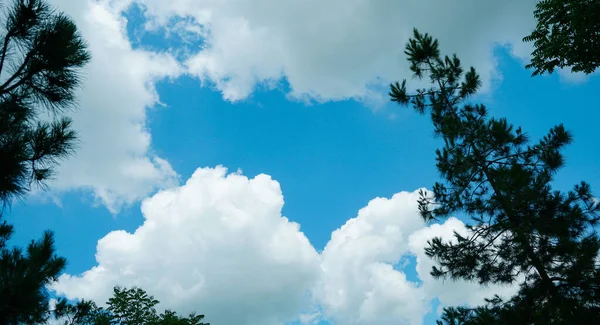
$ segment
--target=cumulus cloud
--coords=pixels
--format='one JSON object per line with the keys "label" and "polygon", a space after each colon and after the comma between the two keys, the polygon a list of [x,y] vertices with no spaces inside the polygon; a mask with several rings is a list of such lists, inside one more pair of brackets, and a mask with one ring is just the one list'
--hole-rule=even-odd
{"label": "cumulus cloud", "polygon": [[278,183],[264,174],[251,179],[238,174],[227,174],[223,167],[198,169],[183,187],[163,191],[144,201],[141,208],[146,221],[132,234],[122,231],[111,232],[98,242],[96,258],[98,265],[79,276],[64,275],[54,289],[70,298],[83,297],[102,302],[108,298],[114,285],[139,285],[158,298],[168,307],[174,307],[182,311],[206,313],[212,324],[247,324],[258,325],[279,324],[298,315],[307,298],[307,293],[317,277],[319,256],[297,225],[282,216],[283,197]]}
{"label": "cumulus cloud", "polygon": [[[453,230],[464,231],[464,224],[456,219],[450,219],[442,225],[425,226],[417,211],[418,191],[399,193],[390,198],[376,198],[332,234],[324,250],[319,254],[300,230],[300,226],[281,215],[283,197],[279,184],[266,175],[248,178],[239,173],[228,174],[224,167],[198,169],[185,185],[162,191],[142,202],[142,210],[145,221],[135,232],[113,231],[98,242],[96,257],[97,265],[80,275],[63,275],[54,287],[57,293],[72,298],[92,299],[100,303],[106,301],[115,285],[140,286],[161,300],[163,308],[171,308],[183,312],[195,311],[206,314],[209,321],[216,324],[273,325],[299,320],[305,324],[314,324],[323,319],[346,325],[421,324],[425,314],[431,311],[431,301],[438,297],[443,304],[477,304],[500,289],[496,288],[479,288],[476,284],[460,282],[447,284],[436,281],[428,275],[432,262],[422,253],[427,240],[434,236],[448,237]],[[408,271],[399,266],[407,256],[417,256],[416,272],[421,281],[409,280]]]}
{"label": "cumulus cloud", "polygon": [[339,324],[418,324],[428,309],[429,302],[418,284],[407,280],[406,275],[400,270],[394,269],[393,265],[399,262],[408,252],[408,236],[415,231],[424,227],[417,209],[418,192],[402,192],[395,195],[390,199],[382,198],[373,199],[365,208],[360,210],[357,217],[349,220],[340,228],[334,231],[322,254],[322,276],[315,290],[315,296],[326,317],[334,320]]}
{"label": "cumulus cloud", "polygon": [[117,212],[121,206],[142,199],[156,189],[177,184],[177,174],[166,160],[153,154],[151,150],[151,136],[146,127],[146,110],[158,103],[159,99],[154,87],[156,82],[165,78],[175,78],[183,72],[180,63],[168,54],[151,52],[133,49],[127,37],[126,28],[127,21],[121,15],[122,8],[116,2],[53,0],[52,5],[74,18],[88,44],[92,57],[91,63],[83,70],[84,85],[77,95],[80,108],[71,115],[74,121],[74,126],[79,133],[81,142],[75,156],[60,165],[58,178],[50,187],[57,190],[83,189],[92,191],[99,203],[103,203],[113,212]]}
{"label": "cumulus cloud", "polygon": [[[389,199],[383,198],[375,198],[364,208],[360,210],[357,217],[349,220],[345,225],[333,232],[330,240],[322,253],[322,277],[315,290],[315,296],[322,309],[324,317],[333,320],[338,324],[360,325],[373,324],[421,324],[424,315],[431,311],[431,300],[438,298],[442,306],[459,305],[478,305],[495,294],[503,296],[515,294],[515,286],[497,286],[481,287],[476,283],[464,281],[442,281],[434,279],[430,274],[434,262],[423,253],[428,241],[434,237],[440,237],[445,241],[454,241],[453,231],[465,234],[467,230],[463,222],[455,218],[450,218],[442,224],[425,225],[418,213],[417,201],[419,196],[418,190],[413,192],[400,192]],[[408,280],[404,269],[398,267],[406,256],[416,256],[415,269],[420,283]]]}
{"label": "cumulus cloud", "polygon": [[330,0],[326,1],[308,0],[275,1],[271,0],[239,0],[201,1],[179,0],[168,1],[154,0],[131,0],[144,7],[149,21],[148,26],[154,28],[158,26],[189,31],[194,29],[205,39],[197,53],[185,62],[189,72],[202,80],[213,83],[226,99],[233,101],[246,98],[259,85],[271,85],[284,77],[291,87],[290,96],[299,99],[315,99],[319,101],[338,100],[351,98],[363,100],[383,100],[388,83],[410,75],[403,49],[414,27],[440,38],[443,51],[447,53],[456,52],[465,64],[475,66],[483,77],[485,89],[489,89],[492,81],[501,78],[493,52],[497,45],[508,45],[516,58],[527,58],[532,46],[521,41],[534,27],[533,9],[537,0],[457,0],[451,1],[433,0],[409,1]]}

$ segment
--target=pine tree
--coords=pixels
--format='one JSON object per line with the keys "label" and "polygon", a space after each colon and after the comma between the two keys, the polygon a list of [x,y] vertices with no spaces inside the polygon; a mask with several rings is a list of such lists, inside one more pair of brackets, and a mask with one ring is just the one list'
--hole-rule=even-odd
{"label": "pine tree", "polygon": [[435,222],[458,213],[470,218],[467,236],[455,233],[455,241],[445,242],[438,237],[429,241],[425,251],[437,264],[430,273],[436,278],[443,279],[476,281],[482,285],[495,284],[511,284],[519,287],[518,294],[510,298],[491,297],[484,306],[472,308],[462,306],[445,308],[440,324],[600,324],[600,272],[599,257],[600,241],[596,230],[600,216],[600,206],[593,196],[587,183],[583,182],[566,193],[552,188],[551,183],[555,174],[565,163],[561,150],[572,141],[571,134],[561,125],[554,126],[544,138],[533,144],[522,129],[511,124],[504,118],[489,117],[485,105],[470,103],[470,96],[476,93],[481,83],[474,68],[464,71],[457,55],[441,57],[437,40],[415,30],[405,49],[412,71],[417,78],[428,78],[432,85],[429,89],[418,89],[412,94],[407,93],[406,80],[391,85],[391,100],[401,105],[412,105],[419,114],[430,114],[436,136],[443,140],[444,147],[436,151],[437,167],[444,181],[435,183],[432,197],[422,191],[419,206],[421,216],[428,222]]}
{"label": "pine tree", "polygon": [[574,72],[582,72],[589,74],[595,71],[600,65],[600,1],[596,0],[540,0],[536,6],[534,13],[537,22],[536,29],[522,40],[529,42],[533,42],[535,49],[532,54],[532,61],[526,68],[534,68],[533,76],[548,73],[552,73],[557,68],[570,68]]}
{"label": "pine tree", "polygon": [[[38,0],[14,0],[5,12],[0,44],[0,203],[0,218],[13,199],[23,196],[33,183],[41,184],[52,175],[52,169],[58,160],[71,153],[75,142],[75,133],[71,128],[71,120],[63,113],[74,104],[74,90],[79,84],[78,70],[90,59],[84,43],[72,21],[62,13],[56,13],[46,2]],[[53,234],[47,230],[39,241],[31,241],[26,250],[8,247],[7,243],[15,230],[5,220],[0,226],[0,324],[37,324],[45,322],[49,315],[49,301],[46,286],[55,279],[65,267],[66,260],[55,255]],[[43,112],[50,114],[46,117],[40,116]]]}
{"label": "pine tree", "polygon": [[109,312],[103,308],[99,308],[93,301],[83,300],[73,303],[70,302],[65,298],[60,297],[57,301],[52,311],[51,312],[53,317],[62,325],[111,325],[111,318]]}
{"label": "pine tree", "polygon": [[43,0],[14,0],[11,6],[7,9],[0,47],[0,201],[7,205],[14,198],[25,194],[33,183],[40,184],[52,176],[53,168],[57,161],[72,153],[75,143],[76,135],[71,126],[71,119],[64,115],[65,111],[73,107],[75,101],[74,90],[81,82],[77,71],[91,59],[84,42],[72,20],[62,13],[57,13]]}
{"label": "pine tree", "polygon": [[13,232],[13,227],[5,222],[0,225],[0,324],[39,324],[44,322],[48,317],[49,300],[46,288],[58,275],[64,269],[66,262],[65,258],[57,257],[54,253],[54,240],[51,232],[46,232],[40,240],[31,242],[24,253],[22,249],[5,247]]}

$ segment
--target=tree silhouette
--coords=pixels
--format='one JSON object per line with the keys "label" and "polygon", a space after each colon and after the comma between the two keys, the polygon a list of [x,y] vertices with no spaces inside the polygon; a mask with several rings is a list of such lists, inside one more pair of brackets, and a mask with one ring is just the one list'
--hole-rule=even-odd
{"label": "tree silhouette", "polygon": [[208,323],[203,323],[204,315],[197,315],[193,313],[187,317],[183,317],[172,311],[167,310],[159,315],[155,307],[160,303],[155,298],[144,290],[138,287],[127,288],[115,287],[113,291],[113,296],[108,300],[106,309],[99,307],[93,302],[84,300],[80,301],[76,304],[70,304],[67,300],[63,298],[59,300],[56,306],[54,316],[58,319],[63,321],[64,325],[211,325]]}
{"label": "tree silhouette", "polygon": [[42,184],[52,175],[54,167],[58,160],[72,153],[75,143],[76,135],[71,126],[71,119],[63,114],[75,104],[74,90],[81,82],[77,71],[89,61],[90,57],[74,23],[64,14],[55,12],[44,0],[15,0],[7,10],[0,48],[0,162],[0,201],[7,205],[12,198],[21,196],[29,190],[32,183]]}
{"label": "tree silhouette", "polygon": [[[58,160],[71,153],[75,142],[75,133],[71,128],[71,120],[63,113],[74,104],[74,90],[79,84],[78,70],[87,63],[90,57],[74,23],[62,13],[56,13],[46,2],[38,0],[16,0],[5,10],[5,18],[0,43],[0,184],[1,218],[5,207],[10,205],[13,198],[22,196],[29,190],[32,183],[41,184],[52,175],[52,169]],[[31,242],[25,250],[8,247],[7,242],[15,231],[5,220],[0,226],[0,324],[42,324],[48,317],[49,300],[46,286],[55,279],[65,267],[66,260],[55,255],[53,234],[47,230],[40,240]],[[39,117],[42,112],[49,113],[47,117]]]}
{"label": "tree silhouette", "polygon": [[574,72],[582,72],[589,74],[595,71],[600,65],[600,14],[600,1],[596,0],[540,0],[536,6],[534,13],[537,23],[536,27],[532,33],[524,38],[525,42],[533,42],[535,48],[533,52],[531,61],[526,67],[534,69],[533,75],[538,75],[546,73],[551,73],[557,68],[570,68]]}
{"label": "tree silhouette", "polygon": [[436,151],[437,167],[444,181],[435,183],[432,198],[422,191],[419,203],[420,214],[428,222],[437,221],[458,213],[470,217],[468,237],[455,233],[455,241],[445,242],[438,238],[430,240],[425,253],[437,262],[431,273],[436,278],[463,279],[486,284],[511,284],[520,286],[518,294],[507,300],[496,297],[490,298],[485,305],[477,308],[459,307],[445,309],[441,324],[600,324],[600,267],[597,262],[600,245],[596,229],[600,216],[600,206],[593,196],[587,183],[583,182],[567,193],[552,189],[551,182],[555,174],[565,162],[561,150],[572,141],[571,134],[561,125],[555,126],[538,142],[532,145],[526,133],[503,118],[489,117],[485,106],[467,101],[480,88],[480,80],[474,68],[464,71],[457,55],[441,57],[437,40],[416,30],[405,48],[411,70],[417,78],[428,78],[432,85],[430,89],[418,89],[412,94],[407,93],[406,80],[391,85],[391,100],[402,105],[411,105],[421,114],[429,113],[437,136],[443,140],[444,147]]}

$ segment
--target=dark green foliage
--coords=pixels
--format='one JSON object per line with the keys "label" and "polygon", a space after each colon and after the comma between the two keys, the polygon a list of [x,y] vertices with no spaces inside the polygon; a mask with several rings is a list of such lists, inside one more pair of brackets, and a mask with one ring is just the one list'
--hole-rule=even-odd
{"label": "dark green foliage", "polygon": [[60,299],[56,306],[54,314],[57,319],[63,320],[65,325],[211,325],[208,323],[203,323],[204,315],[191,314],[187,317],[178,316],[174,311],[167,310],[159,315],[154,307],[160,302],[142,289],[134,287],[129,289],[117,287],[114,290],[114,294],[107,303],[108,308],[97,307],[96,304],[90,301],[81,301],[74,305],[69,303],[64,299]]}
{"label": "dark green foliage", "polygon": [[65,266],[66,260],[54,254],[54,240],[51,232],[46,232],[40,240],[31,242],[24,253],[20,248],[11,248],[6,245],[13,232],[13,227],[4,222],[0,226],[0,324],[36,324],[43,323],[48,317],[48,305],[49,301],[46,286],[56,279]]}
{"label": "dark green foliage", "polygon": [[114,290],[114,296],[108,300],[108,309],[119,324],[127,325],[140,324],[152,320],[156,315],[156,310],[154,307],[160,302],[151,296],[150,296],[143,290],[139,288],[123,289],[116,287]]}
{"label": "dark green foliage", "polygon": [[535,49],[532,54],[532,61],[526,68],[534,68],[533,75],[539,75],[547,72],[552,73],[555,68],[570,68],[574,72],[583,72],[587,74],[594,72],[600,64],[600,1],[596,0],[540,0],[537,5],[534,13],[537,23],[535,30],[522,40],[529,42],[534,42]]}
{"label": "dark green foliage", "polygon": [[[74,104],[74,90],[80,82],[76,71],[89,60],[89,56],[73,22],[62,14],[54,12],[46,2],[38,0],[14,0],[8,7],[0,34],[0,199],[0,219],[4,208],[11,203],[12,198],[19,197],[27,192],[33,182],[40,184],[52,175],[52,169],[58,160],[71,153],[75,142],[75,134],[71,127],[71,120],[60,113]],[[13,233],[13,227],[5,222],[0,225],[0,324],[38,324],[46,322],[49,315],[49,299],[46,287],[64,270],[66,259],[55,256],[54,241],[52,232],[46,232],[40,240],[31,242],[25,250],[8,247],[7,243]],[[50,113],[47,117],[38,118],[42,112]]]}
{"label": "dark green foliage", "polygon": [[468,103],[469,96],[475,93],[480,85],[479,77],[472,67],[465,74],[457,57],[441,57],[436,39],[415,31],[405,50],[411,65],[411,69],[417,78],[429,77],[432,87],[428,89],[419,89],[413,94],[407,94],[406,81],[391,85],[390,99],[402,105],[410,104],[421,114],[430,113],[436,135],[444,140],[444,147],[437,151],[437,167],[444,181],[433,185],[433,198],[422,192],[419,204],[421,215],[427,221],[438,221],[456,213],[471,217],[468,236],[455,235],[456,242],[444,242],[439,238],[431,239],[425,253],[437,262],[431,273],[434,277],[477,281],[481,284],[512,284],[520,286],[518,294],[506,301],[494,296],[486,305],[479,308],[446,308],[442,323],[452,324],[600,324],[600,267],[597,260],[600,246],[596,228],[600,219],[600,206],[591,193],[589,185],[583,182],[567,193],[551,189],[552,177],[565,162],[561,150],[571,142],[571,136],[562,125],[555,126],[537,143],[532,144],[521,128],[511,125],[506,119],[489,117],[485,105]]}
{"label": "dark green foliage", "polygon": [[[75,143],[75,133],[71,128],[71,119],[63,115],[64,111],[74,105],[74,90],[81,82],[77,71],[88,62],[90,57],[74,23],[62,13],[55,13],[44,0],[14,0],[7,10],[0,42],[0,162],[0,201],[6,205],[12,198],[21,196],[30,189],[32,183],[41,184],[52,176],[52,170],[58,160],[72,153]],[[47,114],[42,119],[38,118],[42,112]]]}
{"label": "dark green foliage", "polygon": [[70,304],[66,298],[59,298],[52,312],[54,317],[61,320],[63,325],[72,325],[76,324],[83,325],[110,325],[110,316],[107,311],[97,307],[94,302],[85,300],[80,301],[75,304]]}
{"label": "dark green foliage", "polygon": [[193,313],[185,317],[178,316],[175,312],[168,310],[161,314],[160,313],[159,319],[156,325],[210,325],[210,323],[203,323],[204,315],[198,315]]}

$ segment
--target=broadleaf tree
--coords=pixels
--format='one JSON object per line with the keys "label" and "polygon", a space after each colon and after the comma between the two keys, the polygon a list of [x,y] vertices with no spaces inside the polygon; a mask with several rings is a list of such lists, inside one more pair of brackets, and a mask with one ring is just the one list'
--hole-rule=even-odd
{"label": "broadleaf tree", "polygon": [[204,316],[193,313],[186,317],[182,316],[171,310],[167,310],[159,314],[155,308],[160,302],[144,290],[138,287],[125,288],[121,287],[115,287],[113,291],[113,295],[107,302],[107,308],[98,307],[94,302],[85,300],[80,301],[75,304],[69,303],[66,299],[62,298],[58,301],[54,310],[54,317],[60,321],[63,325],[211,325],[203,322]]}
{"label": "broadleaf tree", "polygon": [[[90,59],[86,46],[73,21],[63,14],[55,11],[43,0],[14,0],[2,7],[4,20],[0,26],[0,219],[13,199],[21,197],[30,190],[32,184],[41,184],[50,177],[58,160],[70,154],[74,148],[76,135],[71,126],[71,121],[64,113],[75,104],[75,89],[80,83],[79,71]],[[0,225],[0,324],[37,324],[45,322],[49,316],[49,296],[46,288],[64,269],[67,260],[55,255],[54,238],[52,232],[46,231],[40,240],[33,241],[24,249],[8,246],[8,242],[14,232],[13,226],[4,221]]]}
{"label": "broadleaf tree", "polygon": [[562,151],[573,139],[563,125],[553,126],[545,137],[534,143],[521,128],[510,124],[507,119],[491,117],[484,105],[470,102],[482,83],[474,68],[464,70],[458,56],[441,56],[437,39],[415,30],[405,49],[414,77],[428,79],[432,87],[408,92],[406,80],[391,84],[390,99],[403,106],[412,105],[419,114],[428,113],[432,121],[435,135],[443,140],[443,148],[436,150],[436,166],[443,180],[434,184],[431,195],[422,191],[419,203],[420,215],[428,222],[440,221],[452,215],[467,216],[467,235],[456,232],[452,242],[436,238],[429,241],[425,251],[436,263],[431,272],[434,278],[442,279],[476,281],[482,285],[501,284],[518,286],[518,293],[512,297],[491,296],[481,307],[458,306],[445,308],[439,324],[600,324],[600,279],[598,225],[600,218],[600,207],[588,184],[583,181],[567,192],[552,188],[552,179],[565,162]]}
{"label": "broadleaf tree", "polygon": [[540,0],[537,4],[534,13],[536,21],[536,26],[529,36],[524,37],[524,42],[532,42],[534,46],[531,62],[526,66],[533,69],[533,75],[538,75],[546,73],[552,73],[557,68],[564,68],[569,69],[573,72],[581,72],[589,74],[595,71],[600,65],[600,14],[600,1],[596,0]]}

